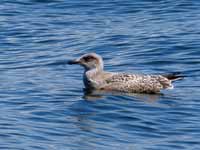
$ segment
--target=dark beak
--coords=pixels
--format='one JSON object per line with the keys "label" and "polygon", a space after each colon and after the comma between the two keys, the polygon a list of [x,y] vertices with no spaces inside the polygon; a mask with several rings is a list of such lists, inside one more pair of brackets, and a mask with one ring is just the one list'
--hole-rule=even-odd
{"label": "dark beak", "polygon": [[75,64],[79,64],[79,61],[75,60],[69,60],[67,63],[70,65]]}

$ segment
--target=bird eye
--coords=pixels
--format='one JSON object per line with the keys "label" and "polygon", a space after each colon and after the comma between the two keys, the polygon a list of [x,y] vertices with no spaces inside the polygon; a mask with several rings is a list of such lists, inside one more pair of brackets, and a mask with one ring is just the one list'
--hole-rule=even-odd
{"label": "bird eye", "polygon": [[84,60],[87,62],[91,61],[95,58],[91,56],[86,56],[88,57],[84,57]]}

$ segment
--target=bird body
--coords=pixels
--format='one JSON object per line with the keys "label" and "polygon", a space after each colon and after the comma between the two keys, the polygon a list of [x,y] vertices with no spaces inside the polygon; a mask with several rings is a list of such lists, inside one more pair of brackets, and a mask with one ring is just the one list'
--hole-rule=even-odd
{"label": "bird body", "polygon": [[133,93],[159,93],[161,90],[166,89],[173,89],[172,81],[177,80],[182,78],[182,76],[178,76],[177,74],[159,75],[155,75],[133,74],[128,73],[112,72],[108,72],[103,70],[103,62],[102,57],[94,53],[90,53],[84,55],[77,59],[72,61],[69,61],[69,64],[78,64],[82,65],[85,69],[83,77],[84,84],[87,89],[101,90],[112,91],[122,92]]}

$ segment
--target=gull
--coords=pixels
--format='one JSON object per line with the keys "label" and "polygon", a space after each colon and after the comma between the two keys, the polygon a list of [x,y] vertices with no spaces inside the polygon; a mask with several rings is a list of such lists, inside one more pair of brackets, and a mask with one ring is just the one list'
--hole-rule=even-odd
{"label": "gull", "polygon": [[113,91],[117,92],[134,93],[146,93],[150,94],[155,93],[160,93],[161,90],[168,89],[173,89],[173,87],[172,82],[183,78],[184,77],[177,74],[179,73],[174,73],[161,75],[147,74],[135,74],[119,72],[112,72],[104,71],[104,65],[103,60],[101,56],[95,53],[89,53],[83,55],[76,59],[68,61],[68,64],[72,65],[73,64],[78,64],[84,67],[83,81],[86,89],[93,90],[98,90]]}

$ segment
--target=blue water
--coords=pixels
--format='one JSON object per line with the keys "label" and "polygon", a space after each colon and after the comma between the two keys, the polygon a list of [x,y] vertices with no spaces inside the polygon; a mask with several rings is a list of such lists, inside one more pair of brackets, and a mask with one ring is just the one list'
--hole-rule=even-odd
{"label": "blue water", "polygon": [[[173,149],[196,150],[200,149],[200,47],[200,0],[181,0],[177,1],[171,0],[83,0],[75,0],[71,1],[63,0],[2,0],[0,6],[0,127],[0,149],[11,150],[102,150],[166,150]],[[175,83],[175,89],[170,91],[164,91],[162,95],[114,95],[108,94],[89,99],[84,95],[82,79],[83,68],[76,66],[69,66],[65,63],[69,60],[89,52],[95,52],[103,56],[106,70],[143,73],[156,73],[181,72],[188,77]]]}

